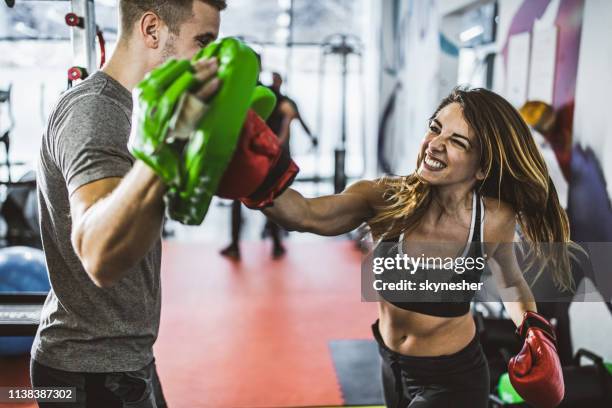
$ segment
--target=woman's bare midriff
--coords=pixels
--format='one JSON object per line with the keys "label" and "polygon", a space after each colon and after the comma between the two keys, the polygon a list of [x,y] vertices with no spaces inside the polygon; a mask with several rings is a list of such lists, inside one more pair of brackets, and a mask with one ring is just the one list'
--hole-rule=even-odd
{"label": "woman's bare midriff", "polygon": [[379,304],[379,328],[383,341],[388,348],[403,355],[424,357],[448,355],[458,352],[467,346],[474,337],[476,328],[472,316],[469,312],[463,316],[447,318],[427,315],[398,308],[383,300]]}

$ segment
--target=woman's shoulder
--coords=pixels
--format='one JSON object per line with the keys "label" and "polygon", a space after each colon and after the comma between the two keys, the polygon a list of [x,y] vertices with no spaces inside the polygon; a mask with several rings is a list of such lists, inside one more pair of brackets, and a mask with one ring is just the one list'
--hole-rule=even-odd
{"label": "woman's shoulder", "polygon": [[380,179],[363,179],[355,182],[348,186],[344,192],[346,194],[353,194],[358,195],[364,198],[373,205],[384,202],[384,195],[387,188],[385,186]]}
{"label": "woman's shoulder", "polygon": [[485,210],[484,223],[485,234],[487,241],[505,241],[510,237],[514,236],[514,232],[516,225],[517,214],[513,207],[508,203],[496,198],[483,196],[482,198]]}

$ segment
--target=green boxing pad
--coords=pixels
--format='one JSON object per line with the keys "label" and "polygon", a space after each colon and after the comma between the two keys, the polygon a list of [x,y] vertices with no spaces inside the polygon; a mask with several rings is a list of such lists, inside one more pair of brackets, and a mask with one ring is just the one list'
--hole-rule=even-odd
{"label": "green boxing pad", "polygon": [[264,121],[267,120],[274,110],[276,103],[276,97],[274,93],[268,88],[263,86],[257,86],[254,91],[251,101],[251,107]]}
{"label": "green boxing pad", "polygon": [[165,196],[168,207],[168,213],[171,218],[188,225],[200,225],[206,215],[210,202],[231,159],[240,136],[244,120],[251,105],[267,114],[271,113],[269,96],[256,87],[259,70],[258,60],[253,50],[237,39],[225,38],[208,45],[194,57],[194,61],[204,58],[217,57],[219,64],[217,76],[221,79],[220,89],[210,102],[208,109],[185,147],[180,177],[181,183],[178,188],[170,188]]}
{"label": "green boxing pad", "polygon": [[132,129],[128,144],[128,148],[134,157],[141,160],[151,167],[170,188],[177,188],[181,182],[182,145],[180,141],[169,140],[169,123],[182,96],[186,91],[196,84],[189,61],[168,60],[168,62],[150,72],[145,78],[133,91],[134,105],[132,120]]}

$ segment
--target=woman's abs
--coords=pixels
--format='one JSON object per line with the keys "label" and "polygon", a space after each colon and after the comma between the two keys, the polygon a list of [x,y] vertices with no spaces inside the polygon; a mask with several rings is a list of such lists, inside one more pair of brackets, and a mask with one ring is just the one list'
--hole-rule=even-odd
{"label": "woman's abs", "polygon": [[379,329],[386,346],[390,349],[400,354],[412,356],[437,356],[453,354],[463,349],[475,336],[475,325],[471,313],[456,317],[437,317],[401,309],[383,300],[379,304]]}

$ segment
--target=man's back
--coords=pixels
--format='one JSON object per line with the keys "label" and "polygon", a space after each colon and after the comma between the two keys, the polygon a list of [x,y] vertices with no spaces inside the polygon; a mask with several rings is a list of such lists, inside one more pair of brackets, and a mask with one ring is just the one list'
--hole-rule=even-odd
{"label": "man's back", "polygon": [[42,237],[52,288],[43,309],[41,324],[32,349],[32,356],[38,362],[60,370],[96,372],[125,371],[140,369],[153,359],[152,346],[158,333],[161,297],[159,276],[161,255],[161,242],[157,242],[144,259],[113,287],[104,289],[95,285],[83,267],[71,244],[71,223],[69,196],[82,186],[104,178],[123,177],[132,167],[133,159],[127,150],[132,104],[130,92],[108,75],[98,72],[78,86],[63,95],[51,115],[42,142],[37,175]]}

